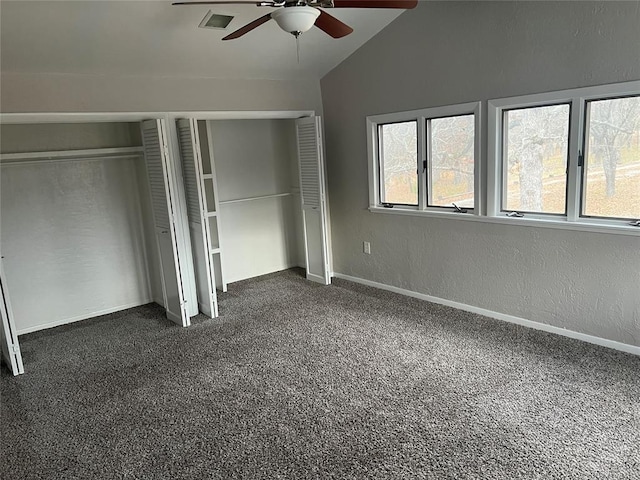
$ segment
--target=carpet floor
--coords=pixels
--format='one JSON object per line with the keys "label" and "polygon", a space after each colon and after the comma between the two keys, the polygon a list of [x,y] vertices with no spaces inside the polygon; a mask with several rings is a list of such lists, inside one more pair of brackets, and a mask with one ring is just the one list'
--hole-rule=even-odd
{"label": "carpet floor", "polygon": [[13,378],[3,366],[1,378],[1,479],[394,479],[640,479],[640,358],[631,355],[340,280],[327,287],[305,281],[296,269],[233,284],[220,299],[221,318],[214,320],[198,316],[187,330],[171,324],[157,305],[144,306],[20,337],[27,374]]}

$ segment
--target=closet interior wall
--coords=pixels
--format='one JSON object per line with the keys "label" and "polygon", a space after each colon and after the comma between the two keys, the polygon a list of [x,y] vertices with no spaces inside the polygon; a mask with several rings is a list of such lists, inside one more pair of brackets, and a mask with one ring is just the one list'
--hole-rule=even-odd
{"label": "closet interior wall", "polygon": [[220,234],[223,247],[222,258],[225,282],[229,283],[298,266],[305,267],[305,257],[300,194],[295,120],[209,120],[212,151],[216,171],[220,209]]}
{"label": "closet interior wall", "polygon": [[[101,149],[117,149],[142,147],[139,122],[105,122],[100,123],[46,124],[3,124],[0,133],[0,150],[2,154],[46,152],[60,152],[55,158],[38,157],[8,162],[3,158],[1,171],[0,242],[6,275],[18,333],[22,334],[111,312],[154,301],[163,304],[163,298],[157,248],[153,234],[154,227],[149,198],[149,186],[144,158],[141,151],[127,155],[100,156],[91,154]],[[65,157],[64,152],[87,151],[87,156],[72,155]]]}

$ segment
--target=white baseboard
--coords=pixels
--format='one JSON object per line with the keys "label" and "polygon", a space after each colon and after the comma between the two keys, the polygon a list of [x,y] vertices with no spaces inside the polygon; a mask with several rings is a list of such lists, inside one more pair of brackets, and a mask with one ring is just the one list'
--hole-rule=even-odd
{"label": "white baseboard", "polygon": [[332,274],[336,278],[342,279],[396,293],[423,300],[443,305],[478,314],[499,320],[531,328],[548,332],[625,352],[640,356],[640,347],[582,333],[506,314],[489,310],[482,308],[420,293],[409,290],[335,272]]}
{"label": "white baseboard", "polygon": [[17,329],[17,334],[20,335],[51,328],[84,320],[95,317],[112,313],[147,304],[154,301],[150,299],[143,299],[138,302],[112,307],[104,310],[87,313],[82,315],[64,319],[57,320],[49,323],[34,326],[21,329]]}

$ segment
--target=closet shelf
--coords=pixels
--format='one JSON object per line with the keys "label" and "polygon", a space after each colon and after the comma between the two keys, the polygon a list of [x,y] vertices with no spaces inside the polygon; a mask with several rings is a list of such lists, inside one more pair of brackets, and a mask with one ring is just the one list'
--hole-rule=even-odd
{"label": "closet shelf", "polygon": [[79,159],[103,159],[128,157],[142,155],[144,152],[142,147],[122,147],[118,148],[105,148],[77,150],[48,151],[40,152],[10,153],[0,154],[0,159],[3,164],[31,162],[35,161],[39,162],[50,161],[59,161]]}
{"label": "closet shelf", "polygon": [[286,193],[281,193],[269,195],[260,196],[245,198],[231,200],[221,201],[219,203],[220,205],[227,204],[246,202],[267,199],[272,198],[283,197],[292,195],[293,194],[288,192]]}

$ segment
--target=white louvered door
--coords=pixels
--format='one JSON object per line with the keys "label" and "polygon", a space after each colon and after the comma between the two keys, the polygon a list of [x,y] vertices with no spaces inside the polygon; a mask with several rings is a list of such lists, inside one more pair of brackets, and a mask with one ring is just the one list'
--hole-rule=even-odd
{"label": "white louvered door", "polygon": [[216,221],[216,212],[209,212],[205,195],[205,189],[201,148],[197,120],[193,119],[179,119],[176,124],[179,140],[187,205],[187,209],[196,277],[199,309],[210,317],[218,317],[217,297],[215,283],[215,265],[213,259],[214,252],[211,246],[211,236],[210,221]]}
{"label": "white louvered door", "polygon": [[145,158],[147,167],[155,229],[156,239],[159,253],[162,276],[163,294],[167,318],[182,326],[189,326],[190,322],[184,295],[183,281],[177,246],[174,199],[168,162],[168,150],[164,123],[160,120],[146,120],[141,125]]}
{"label": "white louvered door", "polygon": [[330,283],[330,274],[328,252],[328,236],[324,172],[324,165],[321,123],[320,117],[309,117],[296,120],[301,197],[305,246],[307,279],[321,283],[326,285]]}
{"label": "white louvered door", "polygon": [[2,355],[14,375],[18,375],[24,373],[22,358],[19,346],[19,342],[9,298],[6,279],[1,261],[0,262],[0,315],[2,323],[1,337],[2,343]]}

